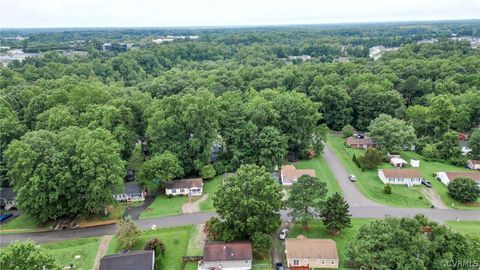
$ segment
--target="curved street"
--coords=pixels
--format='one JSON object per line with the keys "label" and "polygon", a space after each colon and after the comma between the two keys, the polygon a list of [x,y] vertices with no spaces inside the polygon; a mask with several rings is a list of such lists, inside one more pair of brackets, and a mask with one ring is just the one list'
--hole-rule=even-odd
{"label": "curved street", "polygon": [[[356,185],[350,181],[346,181],[348,172],[328,145],[325,145],[324,156],[343,192],[343,196],[350,205],[350,211],[353,218],[381,218],[387,215],[398,217],[411,216],[420,213],[437,222],[442,222],[459,218],[461,220],[480,220],[480,210],[433,209],[425,208],[399,208],[382,205],[376,202],[372,201],[362,194]],[[87,228],[59,231],[54,231],[30,233],[10,234],[0,235],[0,246],[3,246],[14,240],[25,240],[30,239],[40,243],[60,241],[67,239],[107,235],[115,232],[115,225],[106,225]],[[215,212],[202,212],[139,220],[134,221],[141,229],[149,229],[153,227],[159,228],[197,224],[202,224],[210,218],[217,215]],[[288,220],[288,211],[282,211],[282,219]]]}

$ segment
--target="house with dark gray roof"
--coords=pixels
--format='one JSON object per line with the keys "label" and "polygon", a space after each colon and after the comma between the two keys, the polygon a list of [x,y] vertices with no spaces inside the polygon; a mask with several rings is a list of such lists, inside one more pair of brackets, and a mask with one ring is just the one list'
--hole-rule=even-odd
{"label": "house with dark gray roof", "polygon": [[200,261],[198,269],[201,270],[220,269],[225,270],[248,270],[252,269],[252,261],[253,257],[252,252],[252,246],[250,242],[233,242],[229,243],[219,242],[211,243],[207,242],[204,246],[204,253],[203,260]]}
{"label": "house with dark gray roof", "polygon": [[174,196],[178,195],[197,196],[201,196],[203,192],[203,182],[202,178],[189,178],[191,179],[174,180],[170,181],[165,184],[165,194]]}
{"label": "house with dark gray roof", "polygon": [[145,192],[139,184],[135,182],[127,182],[129,183],[124,183],[124,187],[123,192],[114,194],[113,196],[115,200],[122,202],[126,201],[127,202],[133,202],[144,201],[146,193]]}
{"label": "house with dark gray roof", "polygon": [[154,270],[155,264],[155,252],[152,250],[146,250],[144,251],[138,251],[119,254],[109,255],[103,257],[100,261],[100,270]]}
{"label": "house with dark gray roof", "polygon": [[0,206],[6,210],[9,210],[13,208],[16,208],[16,195],[12,188],[8,187],[0,187]]}

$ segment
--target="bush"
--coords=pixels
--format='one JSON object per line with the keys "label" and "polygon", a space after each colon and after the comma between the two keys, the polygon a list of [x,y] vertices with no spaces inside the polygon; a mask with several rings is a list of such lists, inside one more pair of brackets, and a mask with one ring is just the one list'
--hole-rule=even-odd
{"label": "bush", "polygon": [[384,194],[392,194],[392,188],[390,184],[386,184],[383,189]]}
{"label": "bush", "polygon": [[469,178],[457,178],[453,180],[448,184],[448,192],[451,197],[459,201],[464,203],[476,201],[480,195],[480,189],[477,185],[475,181]]}
{"label": "bush", "polygon": [[358,159],[357,160],[363,169],[374,169],[383,162],[383,159],[384,155],[378,150],[374,148],[371,148],[367,149],[364,155]]}
{"label": "bush", "polygon": [[154,250],[155,252],[155,270],[162,270],[164,267],[164,263],[165,245],[160,239],[156,238],[152,238],[145,243],[144,250]]}
{"label": "bush", "polygon": [[347,138],[353,135],[355,131],[355,129],[349,124],[348,124],[342,128],[342,136],[343,138]]}
{"label": "bush", "polygon": [[201,167],[200,172],[200,176],[204,179],[209,179],[213,178],[216,174],[215,168],[210,164],[209,164]]}

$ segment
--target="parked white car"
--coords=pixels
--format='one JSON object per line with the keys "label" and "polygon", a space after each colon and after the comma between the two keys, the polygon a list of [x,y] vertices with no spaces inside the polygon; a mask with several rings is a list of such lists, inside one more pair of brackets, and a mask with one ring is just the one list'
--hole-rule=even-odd
{"label": "parked white car", "polygon": [[287,236],[288,232],[288,229],[285,228],[281,230],[279,236],[279,237],[281,240],[285,240]]}

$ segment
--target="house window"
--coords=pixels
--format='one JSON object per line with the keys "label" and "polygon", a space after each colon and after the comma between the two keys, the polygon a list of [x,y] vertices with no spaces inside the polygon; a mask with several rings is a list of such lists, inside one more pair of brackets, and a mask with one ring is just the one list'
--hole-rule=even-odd
{"label": "house window", "polygon": [[304,264],[308,264],[309,259],[308,261],[308,259],[305,259],[303,260]]}
{"label": "house window", "polygon": [[183,189],[182,187],[180,190],[180,193],[184,193],[185,191],[184,187]]}
{"label": "house window", "polygon": [[321,261],[322,266],[323,265],[325,264],[325,260],[323,258]]}
{"label": "house window", "polygon": [[293,265],[296,266],[300,265],[300,260],[298,259],[294,259],[293,261]]}
{"label": "house window", "polygon": [[331,264],[334,265],[335,264],[335,260],[333,259],[331,259]]}
{"label": "house window", "polygon": [[248,259],[247,261],[246,259],[244,262],[245,265],[248,265],[249,263]]}
{"label": "house window", "polygon": [[176,189],[172,189],[172,193],[176,193]]}
{"label": "house window", "polygon": [[316,264],[320,264],[320,259],[316,259]]}

